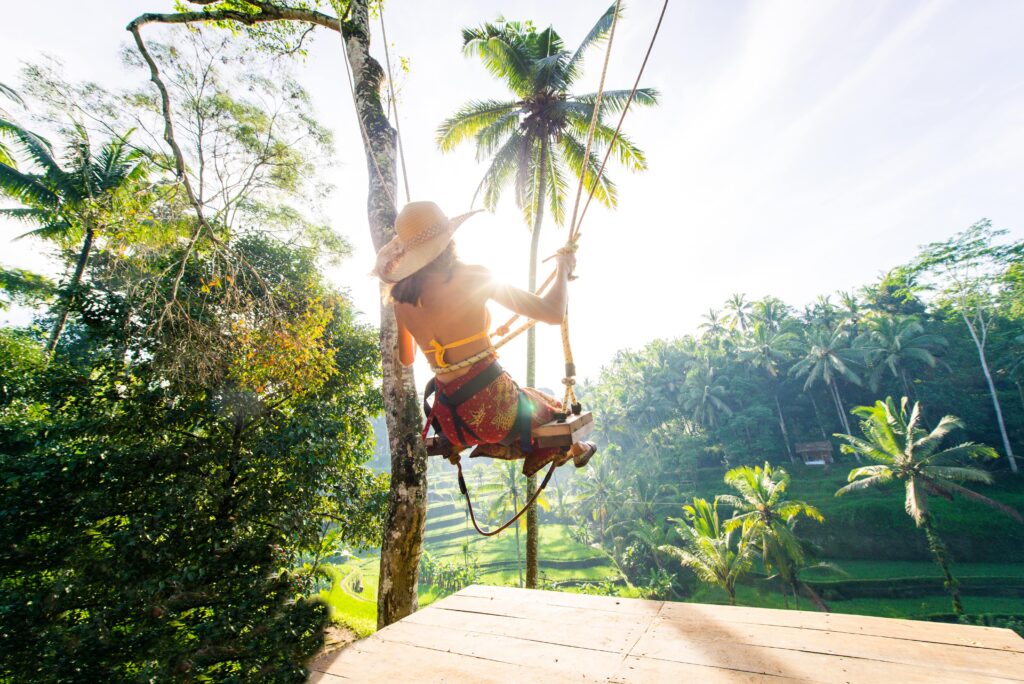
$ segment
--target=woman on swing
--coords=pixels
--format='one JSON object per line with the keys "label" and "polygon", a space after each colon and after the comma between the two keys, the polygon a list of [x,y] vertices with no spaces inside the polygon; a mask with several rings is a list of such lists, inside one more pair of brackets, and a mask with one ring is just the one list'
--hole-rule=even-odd
{"label": "woman on swing", "polygon": [[508,459],[524,458],[523,473],[528,477],[553,461],[558,466],[572,459],[577,468],[584,466],[597,449],[592,442],[580,442],[567,449],[536,447],[530,434],[533,428],[553,420],[563,407],[556,399],[531,388],[520,388],[497,363],[497,354],[489,339],[490,318],[486,305],[490,299],[524,317],[551,324],[560,324],[566,311],[568,282],[576,263],[573,254],[557,255],[557,274],[551,289],[542,297],[517,288],[495,283],[485,268],[460,262],[451,239],[458,226],[475,212],[448,219],[434,202],[411,202],[396,217],[396,237],[378,253],[375,274],[389,286],[398,325],[400,360],[406,365],[412,365],[417,344],[430,363],[435,375],[427,390],[436,393],[433,407],[425,406],[429,424],[451,444],[451,458],[463,448],[477,446],[471,455]]}

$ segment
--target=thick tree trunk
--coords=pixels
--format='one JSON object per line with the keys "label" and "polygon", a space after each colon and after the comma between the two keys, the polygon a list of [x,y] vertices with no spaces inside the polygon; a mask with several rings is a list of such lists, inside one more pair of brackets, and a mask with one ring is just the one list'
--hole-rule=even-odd
{"label": "thick tree trunk", "polygon": [[82,247],[80,251],[72,277],[67,287],[60,297],[60,309],[47,343],[46,348],[47,355],[53,353],[66,326],[71,306],[78,293],[82,278],[90,257],[95,235],[93,228],[87,225]]}
{"label": "thick tree trunk", "polygon": [[[397,328],[391,304],[381,304],[380,343],[383,371],[383,394],[391,457],[390,494],[381,552],[378,603],[378,627],[384,627],[417,610],[418,572],[426,515],[426,453],[419,434],[421,416],[412,370],[403,366],[398,357]],[[352,0],[349,16],[343,27],[345,47],[354,76],[357,114],[363,131],[369,181],[368,218],[374,246],[378,250],[392,238],[396,207],[396,134],[384,114],[380,96],[384,73],[380,65],[369,54],[370,41],[368,0]]]}
{"label": "thick tree trunk", "polygon": [[[524,583],[521,545],[520,534],[520,525],[518,521],[515,525],[515,534],[517,557],[517,566],[519,577],[519,586],[522,587]],[[513,513],[519,510],[517,493],[513,490]]]}
{"label": "thick tree trunk", "polygon": [[[544,215],[544,204],[546,197],[548,143],[546,138],[541,140],[540,170],[538,180],[539,188],[535,194],[536,202],[532,234],[528,280],[528,291],[535,292],[537,285],[537,266],[540,234]],[[536,501],[529,506],[526,515],[527,538],[526,543],[526,588],[537,588],[539,572],[539,524]],[[527,333],[527,359],[526,382],[528,387],[536,387],[536,328],[530,328]],[[537,475],[532,475],[527,480],[526,498],[532,497],[537,488]]]}
{"label": "thick tree trunk", "polygon": [[1015,457],[1010,444],[997,392],[988,365],[983,342],[979,339],[973,326],[967,316],[962,315],[977,350],[981,367],[989,389],[998,424],[1011,470],[1015,475],[1018,471]]}

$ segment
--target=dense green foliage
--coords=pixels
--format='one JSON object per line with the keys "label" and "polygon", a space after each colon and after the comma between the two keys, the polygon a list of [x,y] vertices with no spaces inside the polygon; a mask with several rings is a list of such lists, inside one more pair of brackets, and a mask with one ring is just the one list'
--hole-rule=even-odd
{"label": "dense green foliage", "polygon": [[[148,120],[152,99],[87,90],[91,97],[70,104],[46,72],[30,68],[33,90],[76,137],[50,155],[31,154],[35,139],[23,135],[0,186],[54,242],[69,276],[61,297],[38,301],[37,326],[0,329],[0,514],[5,536],[0,552],[0,678],[15,681],[303,681],[305,660],[319,647],[329,610],[316,594],[326,561],[345,546],[368,548],[380,542],[387,479],[364,466],[374,452],[370,419],[380,411],[379,360],[375,331],[356,322],[350,301],[323,278],[320,261],[345,247],[289,205],[311,200],[300,174],[309,161],[288,111],[264,111],[277,86],[255,79],[261,98],[235,99],[225,90],[184,101],[182,109],[210,123],[186,143],[197,186],[206,185],[198,206],[189,206],[160,149],[133,148],[129,161],[131,194],[89,238],[87,259],[75,245],[108,206],[63,192],[63,168],[114,170],[127,136],[85,131],[78,119],[88,104],[118,105],[121,116]],[[159,52],[185,92],[190,77],[210,78],[220,53],[190,34],[195,53]],[[202,171],[212,148],[218,155],[218,174]],[[46,192],[60,193],[53,210],[35,200]],[[278,144],[279,126],[288,124],[293,146]],[[306,101],[288,80],[283,98]],[[64,335],[46,335],[56,320]],[[197,55],[208,71],[186,60]]]}
{"label": "dense green foliage", "polygon": [[[752,302],[740,294],[706,316],[699,335],[653,342],[638,351],[622,351],[584,391],[588,407],[594,410],[603,452],[576,486],[579,528],[614,556],[631,581],[641,584],[665,563],[649,540],[674,535],[670,520],[694,494],[710,500],[725,492],[721,479],[726,469],[756,463],[785,464],[803,474],[792,486],[791,495],[815,505],[827,522],[797,525],[800,539],[821,558],[927,559],[929,550],[902,509],[902,492],[881,491],[852,500],[832,496],[844,484],[833,475],[800,465],[799,443],[829,441],[838,466],[855,465],[859,454],[837,454],[835,433],[855,433],[857,425],[848,418],[853,405],[872,405],[879,396],[908,394],[927,407],[921,422],[930,429],[942,415],[958,415],[953,438],[999,447],[1004,443],[974,334],[985,328],[984,350],[1011,444],[1024,438],[1024,399],[1019,381],[1022,333],[1021,244],[1007,241],[984,220],[950,240],[925,247],[920,257],[855,292],[820,298],[800,311],[771,296]],[[933,504],[954,561],[1020,559],[1024,529],[1016,522],[938,500]],[[1006,472],[1011,461],[1000,447],[1000,458],[974,462],[996,478],[988,493],[994,499],[1018,509],[1024,501],[1019,483]],[[973,255],[971,291],[959,301],[939,282],[960,250]],[[673,592],[684,594],[694,589],[690,574],[677,572]]]}

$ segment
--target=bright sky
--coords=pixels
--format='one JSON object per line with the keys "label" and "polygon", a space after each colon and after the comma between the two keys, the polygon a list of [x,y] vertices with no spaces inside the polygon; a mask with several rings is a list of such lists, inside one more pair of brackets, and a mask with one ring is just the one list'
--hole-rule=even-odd
{"label": "bright sky", "polygon": [[[1017,1],[797,0],[730,2],[673,0],[643,83],[661,90],[662,106],[630,113],[625,128],[648,155],[650,171],[636,176],[611,167],[621,195],[615,213],[594,207],[588,212],[571,301],[574,350],[580,375],[592,378],[617,350],[695,331],[703,313],[737,291],[755,299],[770,293],[798,306],[822,294],[858,286],[913,255],[918,244],[949,236],[984,216],[1024,238],[1024,40],[1024,3]],[[505,16],[554,26],[573,48],[610,1],[488,0],[433,2],[387,0],[385,19],[393,57],[408,56],[412,68],[402,87],[400,110],[413,199],[433,199],[452,215],[466,210],[483,170],[470,147],[442,157],[433,136],[439,122],[468,99],[506,96],[478,63],[461,55],[459,28]],[[0,82],[15,85],[22,61],[47,53],[64,60],[70,78],[91,79],[113,88],[130,85],[117,54],[128,38],[123,25],[142,11],[170,9],[171,0],[50,0],[5,6],[0,49]],[[374,261],[365,218],[366,171],[336,35],[321,32],[300,72],[321,120],[337,130],[337,165],[329,172],[339,188],[329,211],[335,227],[356,245],[356,257],[331,276],[350,290],[369,321],[377,322],[376,283],[366,276]],[[478,215],[459,229],[460,254],[516,284],[525,284],[529,236],[510,197],[495,215]],[[607,86],[630,87],[657,17],[661,0],[631,0],[616,37]],[[558,388],[562,355],[556,327],[539,335],[539,385]],[[45,268],[38,246],[21,242],[4,248],[3,265]],[[595,89],[603,54],[594,51],[580,92]],[[548,222],[541,251],[548,255],[564,241],[564,232]],[[506,366],[521,376],[523,345],[515,342],[502,356]],[[0,226],[5,242],[19,227]],[[373,51],[383,61],[379,36]]]}

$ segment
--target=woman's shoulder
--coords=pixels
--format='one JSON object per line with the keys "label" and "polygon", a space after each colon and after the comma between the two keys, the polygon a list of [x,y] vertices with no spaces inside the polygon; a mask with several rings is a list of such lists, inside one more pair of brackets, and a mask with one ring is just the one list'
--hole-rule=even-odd
{"label": "woman's shoulder", "polygon": [[492,277],[490,271],[485,267],[480,265],[459,263],[456,273],[458,277],[478,281],[491,281]]}

